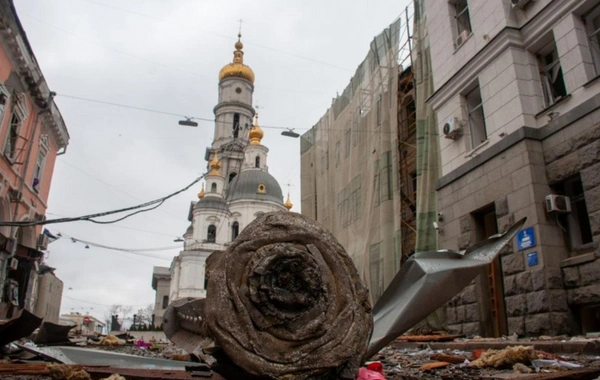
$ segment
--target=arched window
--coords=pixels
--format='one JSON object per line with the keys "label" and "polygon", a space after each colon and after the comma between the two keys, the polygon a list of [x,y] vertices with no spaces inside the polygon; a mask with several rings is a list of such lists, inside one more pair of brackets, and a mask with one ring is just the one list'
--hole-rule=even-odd
{"label": "arched window", "polygon": [[232,240],[236,239],[239,233],[239,224],[237,221],[232,224],[231,232],[232,230]]}
{"label": "arched window", "polygon": [[207,232],[207,242],[213,242],[213,244],[216,240],[216,226],[214,225],[209,225]]}
{"label": "arched window", "polygon": [[232,126],[233,136],[234,138],[238,138],[239,133],[240,125],[239,121],[240,117],[238,113],[236,113],[234,114],[233,123],[233,128]]}
{"label": "arched window", "polygon": [[166,294],[164,297],[163,295],[162,305],[162,309],[166,309],[168,305],[168,298],[169,298]]}
{"label": "arched window", "polygon": [[258,168],[260,167],[260,156],[257,155],[255,158],[255,167]]}
{"label": "arched window", "polygon": [[237,174],[238,173],[233,172],[229,174],[229,180],[228,178],[229,183],[234,179]]}
{"label": "arched window", "polygon": [[217,191],[217,185],[216,183],[212,183],[211,186],[211,191],[212,193],[216,193]]}

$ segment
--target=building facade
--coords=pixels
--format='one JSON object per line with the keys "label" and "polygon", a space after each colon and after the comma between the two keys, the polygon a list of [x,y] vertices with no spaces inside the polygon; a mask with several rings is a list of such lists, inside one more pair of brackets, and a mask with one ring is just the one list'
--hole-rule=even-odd
{"label": "building facade", "polygon": [[155,266],[153,269],[152,283],[152,287],[155,292],[154,313],[153,324],[156,328],[162,326],[164,313],[169,303],[170,286],[171,280],[170,267],[159,267]]}
{"label": "building facade", "polygon": [[[4,1],[0,5],[0,222],[42,221],[45,215],[55,161],[58,154],[64,153],[69,140],[67,129],[39,66],[17,15],[12,1]],[[17,311],[24,308],[34,311],[37,298],[39,269],[48,240],[42,232],[41,226],[20,227],[0,226],[0,280],[2,296],[0,302],[0,318],[12,318]]]}
{"label": "building facade", "polygon": [[37,298],[35,303],[34,314],[42,318],[44,322],[59,323],[59,318],[63,289],[63,283],[54,273],[54,268],[51,268],[45,265],[42,265],[38,274],[38,285]]}
{"label": "building facade", "polygon": [[[214,108],[215,120],[213,144],[206,149],[205,158],[208,170],[197,201],[191,202],[187,218],[191,223],[184,235],[184,249],[173,261],[169,269],[170,281],[168,298],[157,299],[157,305],[166,308],[169,301],[187,297],[201,298],[206,296],[205,260],[212,252],[225,249],[249,223],[262,213],[289,210],[292,206],[289,199],[284,203],[282,190],[278,182],[268,171],[268,148],[261,143],[264,133],[258,123],[258,116],[252,104],[255,76],[250,67],[243,63],[243,45],[238,38],[235,48],[233,61],[223,67],[219,74],[218,103]],[[155,325],[157,316],[162,312],[155,309]],[[154,269],[156,277],[161,270]],[[167,281],[163,275],[160,281]]]}
{"label": "building facade", "polygon": [[345,90],[332,101],[332,105],[316,124],[301,137],[301,213],[316,220],[333,233],[351,257],[365,283],[369,285],[372,300],[376,301],[391,281],[403,262],[415,250],[416,172],[415,110],[414,103],[413,78],[409,56],[401,54],[407,42],[402,36],[406,23],[403,15],[373,39],[366,58],[360,65]]}
{"label": "building facade", "polygon": [[74,312],[70,312],[72,313],[60,315],[60,319],[63,324],[75,324],[74,332],[82,334],[99,334],[103,333],[104,328],[106,324],[93,316],[86,314],[82,314]]}
{"label": "building facade", "polygon": [[441,175],[436,184],[439,218],[439,246],[462,249],[503,230],[517,219],[528,217],[526,227],[488,271],[448,304],[448,323],[451,331],[468,335],[498,336],[512,333],[534,335],[597,331],[600,327],[600,138],[600,7],[596,0],[451,0],[416,2],[427,32],[431,65],[433,94],[426,100],[437,114],[440,149]]}

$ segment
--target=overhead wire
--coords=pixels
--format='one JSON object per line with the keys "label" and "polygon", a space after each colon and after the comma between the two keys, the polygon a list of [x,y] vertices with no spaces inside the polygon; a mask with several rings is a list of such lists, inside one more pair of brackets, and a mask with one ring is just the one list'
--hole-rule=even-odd
{"label": "overhead wire", "polygon": [[[100,224],[115,223],[137,214],[155,209],[161,205],[167,200],[187,190],[204,178],[204,174],[185,187],[164,197],[159,198],[139,205],[108,211],[76,217],[72,217],[53,219],[38,221],[6,222],[0,222],[0,226],[26,226],[43,225],[61,223],[80,221],[87,221]],[[110,221],[101,221],[92,219],[120,213],[129,211],[138,210],[120,218]],[[142,209],[145,207],[150,207],[146,209]]]}

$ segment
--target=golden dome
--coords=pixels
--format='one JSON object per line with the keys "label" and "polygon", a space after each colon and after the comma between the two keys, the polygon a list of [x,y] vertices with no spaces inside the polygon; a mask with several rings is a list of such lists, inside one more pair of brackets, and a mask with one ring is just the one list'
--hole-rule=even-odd
{"label": "golden dome", "polygon": [[203,182],[201,190],[198,194],[198,198],[201,199],[203,199],[205,195],[204,183]]}
{"label": "golden dome", "polygon": [[262,139],[264,135],[263,131],[260,127],[258,123],[258,113],[256,113],[255,117],[254,124],[250,130],[249,132],[250,144],[253,145],[260,145]]}
{"label": "golden dome", "polygon": [[288,195],[286,202],[285,201],[284,205],[289,212],[293,206],[293,204],[291,202],[289,192]]}
{"label": "golden dome", "polygon": [[212,170],[207,174],[212,176],[217,175],[215,176],[220,176],[219,170],[221,167],[221,165],[218,159],[217,153],[216,149],[215,152],[214,156],[212,160],[209,164],[209,166]]}
{"label": "golden dome", "polygon": [[232,63],[230,63],[224,66],[219,73],[219,81],[231,77],[238,77],[243,78],[253,83],[255,78],[254,74],[251,68],[243,63],[243,58],[244,52],[242,51],[243,45],[240,40],[242,34],[238,34],[238,40],[235,44],[234,58]]}

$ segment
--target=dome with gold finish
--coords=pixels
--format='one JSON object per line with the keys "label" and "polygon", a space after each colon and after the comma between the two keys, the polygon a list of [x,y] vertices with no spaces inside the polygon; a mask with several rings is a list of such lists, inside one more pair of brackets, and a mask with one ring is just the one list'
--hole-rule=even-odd
{"label": "dome with gold finish", "polygon": [[244,52],[242,51],[243,45],[240,40],[242,34],[238,34],[238,40],[235,44],[234,58],[232,63],[230,63],[224,66],[219,73],[219,81],[231,77],[239,77],[247,80],[254,84],[255,76],[251,68],[243,63],[243,58]]}
{"label": "dome with gold finish", "polygon": [[264,132],[263,131],[260,127],[258,123],[258,113],[256,113],[254,123],[252,127],[249,132],[249,137],[251,146],[252,145],[260,145],[261,141],[264,136]]}

